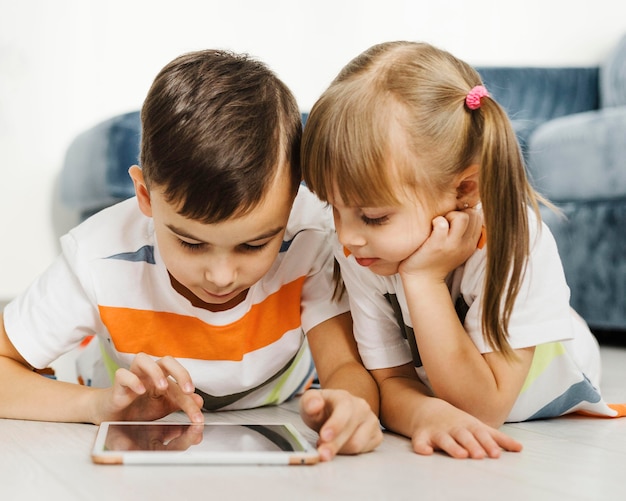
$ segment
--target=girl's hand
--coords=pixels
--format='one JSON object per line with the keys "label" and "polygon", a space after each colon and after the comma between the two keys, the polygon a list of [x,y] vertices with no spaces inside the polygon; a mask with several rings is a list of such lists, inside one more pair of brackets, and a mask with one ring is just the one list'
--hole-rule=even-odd
{"label": "girl's hand", "polygon": [[203,402],[201,397],[194,393],[194,387],[189,374],[179,362],[170,356],[155,361],[147,355],[140,352],[134,359],[129,370],[121,368],[116,371],[112,387],[102,391],[95,422],[122,420],[152,420],[159,419],[175,411],[183,410],[194,424],[204,422],[202,411]]}
{"label": "girl's hand", "polygon": [[413,365],[409,363],[401,366],[373,370],[372,374],[381,389],[381,419],[386,428],[390,430],[410,438],[415,452],[422,455],[430,455],[436,450],[441,450],[455,458],[473,458],[477,459],[487,457],[498,458],[503,450],[516,452],[522,449],[521,444],[510,437],[444,400],[433,396],[431,391],[419,379]]}
{"label": "girl's hand", "polygon": [[309,390],[302,395],[300,402],[300,413],[305,424],[319,433],[318,450],[323,461],[331,460],[336,454],[357,454],[370,451],[376,448],[382,441],[382,432],[378,419],[364,399],[354,396],[345,390],[335,389],[326,389],[322,390]]}
{"label": "girl's hand", "polygon": [[443,216],[436,217],[432,222],[433,228],[429,238],[410,256],[399,265],[399,272],[403,277],[415,275],[426,276],[439,280],[444,280],[447,275],[466,261],[476,249],[481,233],[483,222],[482,212],[474,209],[470,208],[463,211],[453,211]]}
{"label": "girl's hand", "polygon": [[522,444],[496,429],[485,424],[480,420],[440,399],[432,398],[429,404],[429,411],[422,414],[418,428],[411,437],[413,449],[417,453],[423,455],[430,455],[436,450],[441,450],[455,458],[464,458],[481,459],[486,457],[493,458],[498,458],[503,450],[514,452],[522,451]]}

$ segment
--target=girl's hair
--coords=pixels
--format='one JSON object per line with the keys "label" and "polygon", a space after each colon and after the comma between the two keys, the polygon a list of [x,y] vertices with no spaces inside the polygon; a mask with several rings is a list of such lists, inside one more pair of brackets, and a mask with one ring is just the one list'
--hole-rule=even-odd
{"label": "girl's hair", "polygon": [[[176,204],[180,215],[206,223],[214,223],[247,213],[262,200],[277,175],[290,175],[294,196],[301,181],[300,148],[302,129],[301,115],[293,95],[285,85],[266,65],[245,55],[217,50],[203,50],[182,55],[165,66],[155,78],[141,111],[142,131],[140,162],[148,186],[157,186],[162,189],[168,202]],[[288,172],[281,170],[284,164]]]}
{"label": "girl's hair", "polygon": [[375,45],[351,61],[339,74],[311,110],[304,132],[302,153],[304,181],[322,200],[327,201],[335,189],[342,202],[348,205],[367,207],[398,205],[398,190],[417,190],[432,203],[439,194],[449,190],[456,175],[472,164],[479,163],[479,187],[488,242],[484,298],[482,308],[483,335],[492,348],[512,356],[507,334],[508,323],[523,277],[530,246],[528,206],[532,207],[539,221],[538,196],[528,182],[518,142],[505,111],[490,97],[482,97],[480,109],[471,111],[464,102],[469,91],[482,83],[479,75],[472,67],[448,53],[427,44],[399,41]]}

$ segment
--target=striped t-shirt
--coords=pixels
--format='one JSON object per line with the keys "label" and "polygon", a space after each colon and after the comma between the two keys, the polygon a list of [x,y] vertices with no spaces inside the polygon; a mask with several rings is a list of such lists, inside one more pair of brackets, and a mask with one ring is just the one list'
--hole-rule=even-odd
{"label": "striped t-shirt", "polygon": [[[626,404],[606,404],[600,393],[600,354],[597,342],[586,324],[569,306],[569,291],[554,239],[549,229],[544,224],[540,232],[534,213],[528,212],[533,244],[526,271],[508,325],[509,343],[513,349],[535,347],[532,364],[521,391],[506,421],[511,422],[553,417],[575,412],[604,417],[626,416]],[[430,382],[421,360],[420,347],[416,340],[407,301],[399,274],[380,277],[362,266],[336,241],[335,251],[350,298],[355,336],[363,363],[370,370],[394,367],[412,362],[420,379],[430,387]],[[483,336],[481,316],[486,264],[486,247],[481,246],[466,262],[449,276],[448,283],[452,300],[463,327],[481,354],[493,351]]]}
{"label": "striped t-shirt", "polygon": [[97,335],[105,366],[112,370],[117,367],[129,367],[136,353],[143,352],[157,359],[167,355],[175,357],[189,372],[199,394],[203,395],[206,409],[237,409],[280,403],[305,387],[314,376],[314,367],[304,334],[322,322],[348,310],[347,301],[333,301],[333,257],[329,242],[333,229],[330,210],[302,186],[296,198],[279,255],[268,273],[250,288],[244,301],[230,310],[215,312],[195,307],[172,287],[169,275],[160,257],[153,230],[152,220],[141,213],[134,198],[100,212],[61,238],[62,254],[30,288],[6,307],[4,314],[5,327],[11,341],[26,360],[36,368],[46,367],[62,354],[79,345],[86,336]]}

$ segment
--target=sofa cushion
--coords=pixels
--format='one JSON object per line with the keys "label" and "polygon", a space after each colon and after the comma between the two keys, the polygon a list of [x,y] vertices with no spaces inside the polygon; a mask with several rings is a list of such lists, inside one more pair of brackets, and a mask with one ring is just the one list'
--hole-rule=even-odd
{"label": "sofa cushion", "polygon": [[536,189],[551,200],[558,202],[603,200],[626,198],[626,177],[624,173],[626,154],[626,142],[624,138],[626,127],[626,106],[593,111],[559,118],[545,123],[536,129],[529,142],[530,155],[528,165],[530,176]]}
{"label": "sofa cushion", "polygon": [[571,292],[571,305],[589,324],[592,328],[626,330],[626,309],[623,301],[626,296],[626,257],[624,253],[626,246],[626,199],[619,201],[589,201],[558,203],[558,207],[563,214],[558,214],[543,206],[541,215],[555,237],[569,288]]}
{"label": "sofa cushion", "polygon": [[626,106],[626,34],[610,54],[600,69],[600,80],[601,104],[603,107]]}

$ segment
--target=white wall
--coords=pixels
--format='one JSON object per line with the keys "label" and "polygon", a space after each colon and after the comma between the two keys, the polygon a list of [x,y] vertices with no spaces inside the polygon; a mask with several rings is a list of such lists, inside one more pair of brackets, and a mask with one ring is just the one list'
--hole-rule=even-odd
{"label": "white wall", "polygon": [[626,31],[626,3],[621,0],[529,0],[510,2],[499,0],[322,0],[308,1],[286,0],[180,0],[176,2],[161,0],[0,0],[0,283],[0,298],[10,298],[20,291],[51,262],[57,251],[51,211],[53,186],[68,145],[79,132],[115,114],[139,108],[154,76],[166,62],[185,51],[210,47],[227,48],[255,55],[269,64],[293,90],[303,109],[308,109],[338,71],[352,57],[374,43],[392,39],[425,40],[445,48],[474,64],[597,65]]}

